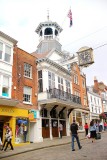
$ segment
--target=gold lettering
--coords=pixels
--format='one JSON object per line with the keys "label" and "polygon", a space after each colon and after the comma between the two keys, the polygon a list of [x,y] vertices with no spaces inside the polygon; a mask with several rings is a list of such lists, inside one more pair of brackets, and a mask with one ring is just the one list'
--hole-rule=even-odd
{"label": "gold lettering", "polygon": [[14,113],[14,110],[10,108],[9,109],[5,108],[3,108],[2,107],[1,112]]}

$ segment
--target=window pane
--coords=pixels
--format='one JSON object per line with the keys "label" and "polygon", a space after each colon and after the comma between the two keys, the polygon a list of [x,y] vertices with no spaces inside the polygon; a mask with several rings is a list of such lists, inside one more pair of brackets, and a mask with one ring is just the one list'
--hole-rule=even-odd
{"label": "window pane", "polygon": [[43,84],[42,79],[39,79],[38,84],[39,89],[38,87],[39,93],[42,92],[43,92]]}
{"label": "window pane", "polygon": [[32,77],[32,66],[30,64],[24,63],[24,75],[28,77]]}
{"label": "window pane", "polygon": [[42,70],[41,70],[39,71],[38,72],[38,78],[42,78]]}
{"label": "window pane", "polygon": [[10,55],[5,53],[5,55],[4,59],[6,62],[10,62]]}
{"label": "window pane", "polygon": [[51,72],[48,72],[48,78],[51,79]]}
{"label": "window pane", "polygon": [[9,84],[9,78],[4,76],[3,79],[3,86],[7,86],[8,88]]}
{"label": "window pane", "polygon": [[0,41],[0,59],[2,59],[3,46],[3,45]]}
{"label": "window pane", "polygon": [[9,96],[8,91],[9,89],[5,87],[3,87],[2,90],[2,96],[8,97]]}
{"label": "window pane", "polygon": [[9,54],[10,56],[11,54],[11,47],[7,46],[5,46],[5,53]]}
{"label": "window pane", "polygon": [[31,94],[31,89],[32,91],[31,87],[24,87],[24,94],[32,95]]}
{"label": "window pane", "polygon": [[30,104],[31,101],[32,89],[31,87],[26,87],[25,85],[24,89],[23,93],[24,91],[23,96],[23,101],[25,102],[29,102]]}

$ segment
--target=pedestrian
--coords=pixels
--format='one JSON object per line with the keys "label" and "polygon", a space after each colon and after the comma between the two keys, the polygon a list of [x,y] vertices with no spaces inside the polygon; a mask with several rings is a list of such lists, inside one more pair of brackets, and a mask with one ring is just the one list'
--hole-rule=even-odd
{"label": "pedestrian", "polygon": [[23,128],[24,141],[25,142],[26,142],[27,132],[27,125],[25,124]]}
{"label": "pedestrian", "polygon": [[99,132],[102,132],[103,128],[103,124],[102,121],[100,121],[99,126]]}
{"label": "pedestrian", "polygon": [[9,131],[8,128],[6,130],[4,142],[2,146],[1,150],[3,150],[5,146],[8,141],[7,142],[8,138],[9,134],[8,136]]}
{"label": "pedestrian", "polygon": [[107,124],[105,120],[104,125],[104,130],[105,132],[107,128]]}
{"label": "pedestrian", "polygon": [[60,138],[62,138],[63,128],[63,126],[60,121],[59,128]]}
{"label": "pedestrian", "polygon": [[78,133],[78,126],[75,121],[74,119],[73,122],[70,127],[72,139],[72,151],[75,151],[74,146],[74,139],[76,139],[79,149],[83,148],[82,147],[80,144]]}
{"label": "pedestrian", "polygon": [[88,134],[88,131],[89,127],[87,123],[86,122],[84,126],[85,130],[85,136],[89,135]]}
{"label": "pedestrian", "polygon": [[92,140],[92,144],[95,140],[96,136],[96,127],[93,120],[90,122],[90,137]]}
{"label": "pedestrian", "polygon": [[9,130],[7,138],[7,143],[5,148],[4,151],[6,151],[9,144],[10,144],[11,148],[11,150],[14,150],[13,146],[11,140],[12,142],[12,129],[11,128],[7,129]]}

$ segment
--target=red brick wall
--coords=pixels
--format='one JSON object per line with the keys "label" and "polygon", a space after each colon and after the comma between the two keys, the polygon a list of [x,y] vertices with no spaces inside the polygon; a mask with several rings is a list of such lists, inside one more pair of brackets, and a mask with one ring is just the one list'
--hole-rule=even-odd
{"label": "red brick wall", "polygon": [[[15,99],[19,100],[20,101],[20,105],[19,103],[18,107],[29,109],[29,108],[36,109],[37,107],[37,96],[34,94],[37,93],[37,85],[38,87],[37,80],[37,73],[36,58],[30,54],[25,51],[21,49],[16,46],[14,49],[13,60],[12,78],[13,85],[12,86],[12,98]],[[26,86],[32,87],[32,105],[29,105],[23,104],[23,87]],[[28,64],[32,65],[32,79],[24,77],[24,63],[28,63]]]}
{"label": "red brick wall", "polygon": [[74,79],[72,79],[72,87],[73,93],[74,95],[75,91],[79,93],[80,93],[81,101],[82,106],[87,107],[85,106],[84,105],[84,96],[87,96],[86,89],[87,88],[83,88],[82,83],[83,79],[85,82],[86,80],[85,76],[81,75],[80,72],[79,66],[76,64],[75,64],[72,69],[75,76],[76,74],[78,77],[78,82],[80,83],[76,84],[74,83]]}

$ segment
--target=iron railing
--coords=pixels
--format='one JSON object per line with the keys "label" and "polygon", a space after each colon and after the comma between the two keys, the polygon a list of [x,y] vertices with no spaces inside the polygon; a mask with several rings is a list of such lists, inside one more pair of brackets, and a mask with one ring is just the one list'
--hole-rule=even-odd
{"label": "iron railing", "polygon": [[54,98],[60,99],[66,101],[72,102],[76,103],[81,104],[81,100],[80,97],[77,96],[63,91],[59,89],[54,88],[52,89],[47,90],[47,94],[48,94],[47,98],[49,99]]}

